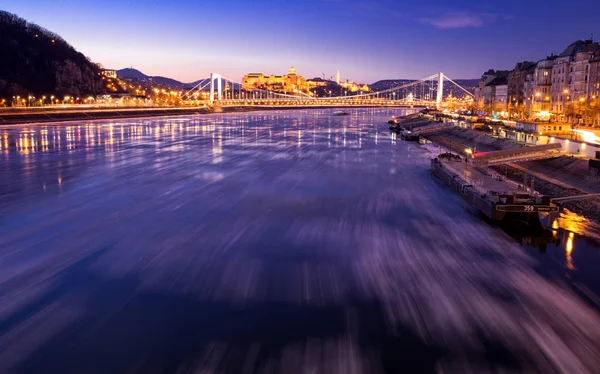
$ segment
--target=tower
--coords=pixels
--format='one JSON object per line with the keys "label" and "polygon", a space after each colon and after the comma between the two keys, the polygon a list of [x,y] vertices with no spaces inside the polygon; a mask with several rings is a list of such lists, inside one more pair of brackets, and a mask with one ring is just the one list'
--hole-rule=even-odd
{"label": "tower", "polygon": [[336,83],[339,84],[340,84],[340,73],[338,69],[336,76]]}
{"label": "tower", "polygon": [[213,73],[211,73],[210,78],[210,102],[213,103],[215,99],[215,80],[217,80],[217,97],[220,102],[222,99],[222,79],[221,75]]}
{"label": "tower", "polygon": [[438,87],[436,99],[436,106],[439,110],[441,107],[443,96],[443,87],[444,77],[443,73],[440,72],[438,75]]}

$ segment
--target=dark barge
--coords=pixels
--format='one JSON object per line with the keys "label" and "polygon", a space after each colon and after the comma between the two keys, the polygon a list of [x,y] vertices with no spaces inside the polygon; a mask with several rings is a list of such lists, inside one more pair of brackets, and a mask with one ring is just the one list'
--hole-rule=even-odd
{"label": "dark barge", "polygon": [[465,201],[482,213],[492,221],[512,221],[521,222],[528,225],[540,226],[539,213],[552,214],[557,214],[559,208],[551,202],[550,197],[528,191],[526,187],[520,186],[507,181],[503,181],[474,167],[469,167],[468,163],[462,159],[439,157],[431,161],[432,172],[455,192],[462,196]]}

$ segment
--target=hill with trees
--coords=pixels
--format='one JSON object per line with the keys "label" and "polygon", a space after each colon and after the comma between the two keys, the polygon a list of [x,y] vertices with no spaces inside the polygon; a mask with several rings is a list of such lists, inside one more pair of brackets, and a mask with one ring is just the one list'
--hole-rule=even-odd
{"label": "hill with trees", "polygon": [[101,67],[91,61],[56,34],[8,12],[0,11],[0,78],[0,97],[10,98],[16,95],[24,96],[33,95],[79,96],[100,94],[104,92],[103,82],[101,76]]}

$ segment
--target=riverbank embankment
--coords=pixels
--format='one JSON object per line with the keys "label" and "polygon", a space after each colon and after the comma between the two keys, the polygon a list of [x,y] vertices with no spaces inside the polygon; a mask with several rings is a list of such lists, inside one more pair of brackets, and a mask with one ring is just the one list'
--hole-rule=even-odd
{"label": "riverbank embankment", "polygon": [[45,123],[55,123],[71,121],[88,120],[119,119],[162,116],[181,115],[202,114],[209,113],[210,109],[199,107],[192,108],[87,108],[83,109],[77,108],[55,108],[23,110],[4,110],[0,111],[0,127],[11,127],[17,125]]}
{"label": "riverbank embankment", "polygon": [[[553,158],[522,162],[515,164],[508,164],[490,167],[500,174],[518,183],[522,183],[525,176],[533,176],[535,180],[535,189],[542,194],[556,198],[561,197],[582,195],[590,193],[600,193],[600,175],[597,170],[589,167],[587,159],[566,155]],[[523,147],[526,146],[510,139],[493,137],[480,131],[456,128],[446,132],[428,136],[428,140],[458,152],[464,151],[468,147],[476,152],[483,152]],[[600,221],[600,200],[595,199],[566,202],[562,205],[569,210],[594,220]]]}

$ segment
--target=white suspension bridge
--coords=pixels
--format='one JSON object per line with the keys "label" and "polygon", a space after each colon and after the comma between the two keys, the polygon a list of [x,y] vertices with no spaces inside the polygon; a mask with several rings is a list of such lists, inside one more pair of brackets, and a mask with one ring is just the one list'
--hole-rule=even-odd
{"label": "white suspension bridge", "polygon": [[[295,93],[284,93],[247,86],[216,73],[212,73],[209,78],[202,80],[195,86],[182,95],[183,99],[190,102],[203,102],[208,105],[215,106],[387,106],[442,107],[449,94],[445,94],[444,83],[446,81],[454,86],[463,98],[472,98],[473,94],[440,72],[428,77],[374,92],[355,94],[351,93],[338,96],[331,96],[331,90],[328,96],[316,97],[303,92]],[[228,90],[223,91],[223,83],[224,79],[230,87]],[[205,98],[207,88],[209,91],[208,98]]]}

